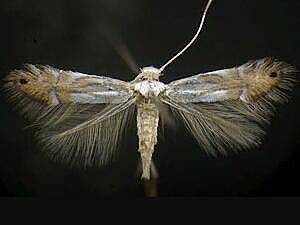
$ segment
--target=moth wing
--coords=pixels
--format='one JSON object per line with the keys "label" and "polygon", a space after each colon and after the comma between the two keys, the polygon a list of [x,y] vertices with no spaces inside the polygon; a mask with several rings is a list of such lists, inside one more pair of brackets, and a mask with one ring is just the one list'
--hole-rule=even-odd
{"label": "moth wing", "polygon": [[[117,150],[121,144],[122,139],[132,123],[135,110],[134,102],[136,98],[132,98],[125,102],[117,104],[95,105],[71,105],[67,107],[69,112],[63,115],[64,118],[57,118],[55,114],[51,116],[51,111],[49,115],[52,120],[54,119],[61,120],[52,124],[41,122],[42,126],[37,125],[38,131],[37,133],[43,144],[44,151],[54,160],[69,163],[73,165],[96,166],[101,166],[113,159]],[[48,116],[46,116],[41,120],[47,120]]]}
{"label": "moth wing", "polygon": [[285,63],[269,58],[249,62],[237,67],[210,72],[174,81],[168,84],[165,94],[161,97],[161,101],[170,106],[175,115],[184,121],[187,128],[205,151],[214,155],[218,152],[226,153],[226,149],[230,148],[236,150],[250,148],[261,143],[264,132],[262,127],[269,121],[276,103],[280,103],[287,100],[287,93],[291,88],[295,79],[294,74],[296,71],[293,67]]}
{"label": "moth wing", "polygon": [[49,66],[42,66],[26,65],[24,69],[12,71],[5,79],[6,83],[4,87],[7,95],[9,99],[16,107],[23,114],[31,121],[31,125],[37,130],[37,136],[40,140],[42,144],[44,152],[55,160],[70,163],[73,165],[82,164],[86,166],[96,165],[100,166],[112,159],[125,131],[130,123],[135,109],[134,105],[135,97],[126,82],[111,78],[59,70]]}

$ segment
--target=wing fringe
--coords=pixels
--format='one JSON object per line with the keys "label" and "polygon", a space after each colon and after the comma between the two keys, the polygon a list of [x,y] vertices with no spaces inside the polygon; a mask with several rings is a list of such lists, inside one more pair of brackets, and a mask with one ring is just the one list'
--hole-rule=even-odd
{"label": "wing fringe", "polygon": [[252,101],[241,101],[241,99],[220,101],[208,103],[204,102],[200,103],[188,103],[178,102],[167,96],[162,96],[161,101],[169,106],[174,115],[182,120],[188,130],[198,142],[201,147],[209,154],[216,156],[218,152],[224,155],[229,148],[235,151],[239,150],[252,148],[259,145],[262,141],[264,134],[264,129],[271,119],[276,109],[276,104],[284,103],[288,101],[291,90],[296,81],[295,77],[296,69],[287,63],[277,61],[271,58],[266,58],[256,61],[252,61],[242,66],[246,70],[263,71],[268,74],[271,71],[280,71],[280,76],[277,83],[269,90]]}
{"label": "wing fringe", "polygon": [[113,160],[116,155],[116,151],[123,137],[125,132],[133,122],[133,117],[135,112],[134,99],[132,98],[126,102],[118,104],[75,104],[71,103],[48,107],[44,104],[34,100],[21,92],[9,87],[5,87],[4,92],[9,102],[13,104],[18,111],[27,119],[32,122],[28,127],[33,127],[36,131],[36,136],[42,147],[42,151],[53,160],[58,162],[67,163],[73,166],[82,166],[86,167],[95,166],[102,166]]}

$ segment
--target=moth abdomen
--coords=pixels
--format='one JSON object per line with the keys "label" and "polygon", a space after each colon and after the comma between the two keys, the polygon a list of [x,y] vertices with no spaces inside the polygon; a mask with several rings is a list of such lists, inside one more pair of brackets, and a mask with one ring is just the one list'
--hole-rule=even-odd
{"label": "moth abdomen", "polygon": [[150,179],[150,169],[151,165],[152,155],[154,151],[154,147],[157,142],[157,131],[159,119],[159,114],[157,106],[153,103],[149,103],[146,98],[142,98],[137,104],[137,123],[139,142],[139,147],[138,151],[140,152],[143,172],[141,178]]}

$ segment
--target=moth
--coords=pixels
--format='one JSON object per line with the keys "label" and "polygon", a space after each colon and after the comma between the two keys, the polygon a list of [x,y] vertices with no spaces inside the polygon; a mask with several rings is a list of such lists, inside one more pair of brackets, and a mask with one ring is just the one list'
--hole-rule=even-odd
{"label": "moth", "polygon": [[90,75],[77,72],[60,70],[49,66],[26,64],[24,68],[11,71],[4,80],[4,86],[8,97],[22,113],[26,115],[36,129],[36,133],[43,144],[44,151],[55,160],[87,166],[102,165],[110,161],[113,157],[119,143],[124,136],[128,125],[136,121],[138,140],[138,149],[142,164],[142,178],[149,179],[151,175],[151,162],[157,140],[158,130],[163,117],[176,117],[183,121],[187,129],[195,138],[203,150],[210,154],[225,153],[229,149],[239,150],[254,147],[261,143],[264,132],[264,125],[270,121],[275,104],[287,101],[288,93],[291,89],[295,80],[296,69],[290,65],[272,58],[266,58],[250,61],[239,66],[194,75],[166,84],[158,80],[167,66],[186,51],[198,36],[203,26],[206,14],[213,1],[209,0],[202,16],[200,24],[196,34],[190,42],[172,58],[160,68],[150,67],[143,67],[133,81],[128,82],[104,76]]}

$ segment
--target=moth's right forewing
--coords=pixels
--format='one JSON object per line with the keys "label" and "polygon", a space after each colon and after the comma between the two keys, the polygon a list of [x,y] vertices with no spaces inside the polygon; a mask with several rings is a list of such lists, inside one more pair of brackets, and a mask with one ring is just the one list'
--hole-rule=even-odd
{"label": "moth's right forewing", "polygon": [[54,159],[60,161],[68,162],[74,164],[95,165],[101,165],[105,163],[109,160],[120,143],[122,137],[126,128],[130,124],[134,109],[135,97],[129,83],[119,80],[107,77],[90,75],[69,71],[62,71],[49,66],[42,66],[26,65],[24,69],[12,71],[6,78],[6,89],[8,97],[20,111],[26,115],[36,129],[38,138],[42,141],[44,151]]}
{"label": "moth's right forewing", "polygon": [[58,78],[56,90],[57,92],[58,98],[65,102],[86,103],[92,104],[111,103],[120,103],[126,101],[131,97],[133,93],[128,83],[120,80],[107,77],[90,75],[74,72],[68,71],[62,73],[60,77]]}
{"label": "moth's right forewing", "polygon": [[115,104],[125,102],[132,97],[133,93],[129,83],[120,80],[107,77],[84,74],[76,72],[59,70],[55,68],[48,66],[35,65],[27,64],[23,69],[11,71],[5,79],[5,83],[4,87],[7,93],[9,100],[20,109],[22,113],[29,115],[30,119],[33,117],[30,115],[40,114],[40,111],[54,107],[58,105],[69,104]]}

